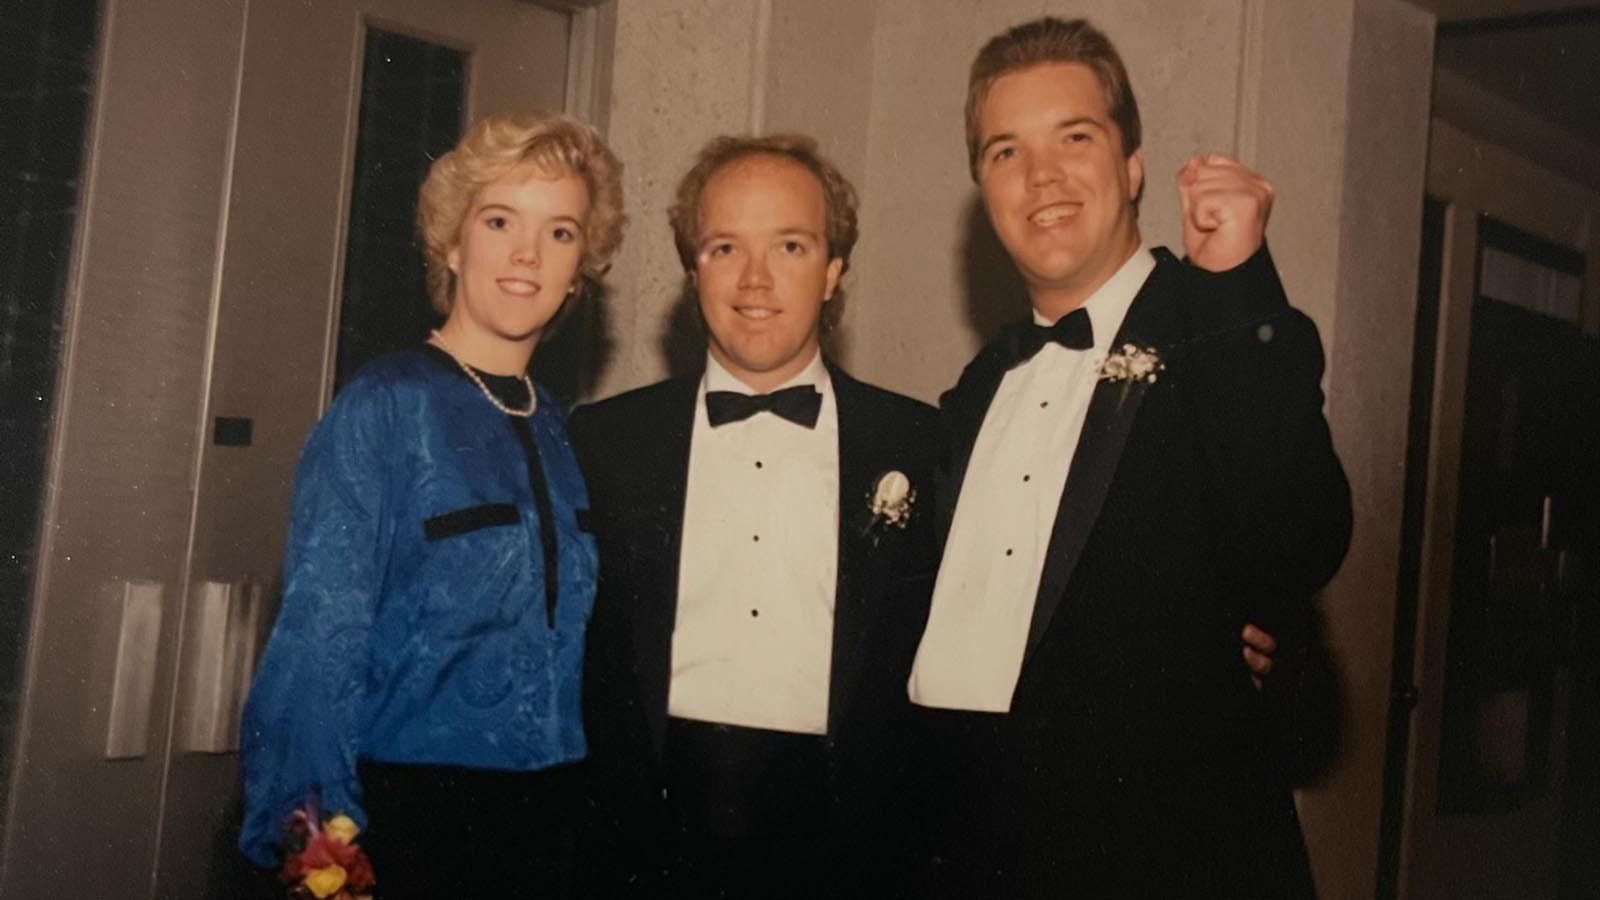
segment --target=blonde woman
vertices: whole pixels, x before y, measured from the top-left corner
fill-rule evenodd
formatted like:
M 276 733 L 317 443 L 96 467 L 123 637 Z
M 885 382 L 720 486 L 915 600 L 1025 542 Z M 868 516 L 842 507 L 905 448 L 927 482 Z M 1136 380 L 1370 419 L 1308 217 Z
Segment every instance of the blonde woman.
M 570 835 L 572 765 L 587 752 L 579 712 L 584 632 L 594 598 L 595 544 L 579 522 L 588 498 L 566 438 L 564 411 L 526 375 L 540 335 L 565 302 L 601 271 L 620 243 L 623 222 L 619 162 L 591 128 L 559 114 L 488 117 L 434 163 L 421 190 L 417 225 L 426 250 L 430 299 L 445 319 L 424 346 L 374 360 L 345 385 L 306 443 L 297 471 L 282 607 L 245 710 L 243 744 L 247 809 L 239 846 L 259 865 L 276 865 L 283 821 L 295 810 L 315 802 L 323 817 L 347 813 L 361 828 L 382 898 L 449 896 L 545 896 L 558 888 Z

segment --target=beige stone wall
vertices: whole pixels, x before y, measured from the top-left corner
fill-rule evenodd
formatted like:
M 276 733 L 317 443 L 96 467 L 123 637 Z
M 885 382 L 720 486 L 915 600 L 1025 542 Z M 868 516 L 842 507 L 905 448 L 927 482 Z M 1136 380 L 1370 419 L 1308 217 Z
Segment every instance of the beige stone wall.
M 1342 197 L 1325 224 L 1327 242 L 1338 249 L 1329 306 L 1333 328 L 1323 336 L 1329 351 L 1327 415 L 1352 488 L 1356 526 L 1345 564 L 1324 595 L 1330 645 L 1342 675 L 1345 735 L 1342 762 L 1321 785 L 1301 793 L 1301 809 L 1323 898 L 1372 896 L 1377 861 L 1400 543 L 1422 209 L 1427 157 L 1427 129 L 1434 23 L 1431 16 L 1397 0 L 1353 0 L 1348 67 L 1342 164 L 1331 173 L 1340 179 Z
M 605 362 L 595 396 L 605 396 L 659 379 L 668 371 L 661 339 L 668 333 L 683 279 L 665 217 L 672 189 L 700 145 L 711 135 L 752 129 L 752 79 L 759 76 L 758 4 L 742 0 L 624 0 L 618 5 L 609 117 L 609 141 L 626 166 L 624 186 L 630 223 L 622 252 L 607 280 Z
M 684 282 L 665 217 L 674 187 L 704 141 L 717 134 L 798 131 L 818 136 L 827 152 L 860 187 L 866 152 L 875 4 L 848 0 L 622 0 L 618 6 L 609 123 L 609 140 L 626 165 L 625 188 L 631 222 L 623 254 L 607 279 L 605 361 L 593 396 L 604 396 L 652 382 L 693 361 L 697 343 L 693 316 L 681 302 Z
M 1240 124 L 1244 160 L 1272 178 L 1278 193 L 1269 235 L 1274 255 L 1289 289 L 1291 300 L 1317 322 L 1326 346 L 1331 342 L 1338 268 L 1337 226 L 1344 189 L 1345 133 L 1348 123 L 1347 102 L 1353 19 L 1350 1 L 1319 4 L 1258 3 L 1249 36 L 1252 64 L 1241 87 L 1250 111 Z

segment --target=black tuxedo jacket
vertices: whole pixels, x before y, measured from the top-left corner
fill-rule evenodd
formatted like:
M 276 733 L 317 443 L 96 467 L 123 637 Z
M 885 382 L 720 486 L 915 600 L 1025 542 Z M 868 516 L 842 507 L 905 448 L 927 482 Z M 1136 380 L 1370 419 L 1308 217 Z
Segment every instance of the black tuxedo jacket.
M 585 726 L 590 745 L 590 807 L 600 821 L 601 840 L 611 840 L 625 858 L 633 845 L 649 844 L 660 821 L 661 753 L 666 723 L 685 493 L 699 375 L 662 382 L 574 411 L 569 421 L 569 433 L 589 487 L 592 527 L 599 545 L 600 571 L 585 670 Z M 830 363 L 839 434 L 839 536 L 827 737 L 833 814 L 843 844 L 861 845 L 887 826 L 884 811 L 895 785 L 890 762 L 904 756 L 895 745 L 907 706 L 905 683 L 923 625 L 937 561 L 933 539 L 937 415 L 931 406 L 861 383 Z M 878 476 L 893 469 L 905 473 L 918 493 L 905 529 L 874 524 L 868 503 Z
M 1322 351 L 1313 323 L 1288 305 L 1266 249 L 1229 274 L 1203 274 L 1160 248 L 1156 267 L 1130 308 L 1112 347 L 1154 348 L 1165 366 L 1154 382 L 1101 381 L 1094 390 L 1051 534 L 1021 673 L 1009 715 L 932 714 L 930 785 L 944 805 L 932 842 L 946 872 L 939 877 L 956 895 L 1024 897 L 1090 889 L 1085 896 L 1294 897 L 1310 890 L 1290 789 L 1271 763 L 1268 697 L 1255 689 L 1240 658 L 1240 629 L 1250 621 L 1277 633 L 1292 633 L 1345 554 L 1350 526 L 1350 498 L 1321 410 Z M 947 452 L 941 464 L 939 540 L 946 538 L 974 443 L 1007 366 L 1014 328 L 983 349 L 940 403 Z

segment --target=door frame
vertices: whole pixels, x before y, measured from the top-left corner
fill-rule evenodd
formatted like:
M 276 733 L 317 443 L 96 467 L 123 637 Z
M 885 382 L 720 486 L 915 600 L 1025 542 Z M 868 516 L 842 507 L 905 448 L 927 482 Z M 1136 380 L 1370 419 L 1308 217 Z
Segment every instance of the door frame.
M 1557 244 L 1580 249 L 1587 257 L 1580 325 L 1589 334 L 1600 332 L 1600 192 L 1541 166 L 1437 116 L 1431 122 L 1427 178 L 1427 194 L 1446 203 L 1432 389 L 1427 433 L 1426 488 L 1416 566 L 1418 576 L 1413 649 L 1410 672 L 1395 671 L 1396 685 L 1406 676 L 1415 687 L 1415 704 L 1409 719 L 1403 788 L 1385 804 L 1400 803 L 1399 811 L 1385 809 L 1385 816 L 1399 815 L 1399 833 L 1385 837 L 1397 841 L 1396 898 L 1418 900 L 1428 896 L 1422 848 L 1437 832 L 1438 777 L 1455 538 L 1469 346 L 1477 284 L 1479 220 L 1485 215 Z

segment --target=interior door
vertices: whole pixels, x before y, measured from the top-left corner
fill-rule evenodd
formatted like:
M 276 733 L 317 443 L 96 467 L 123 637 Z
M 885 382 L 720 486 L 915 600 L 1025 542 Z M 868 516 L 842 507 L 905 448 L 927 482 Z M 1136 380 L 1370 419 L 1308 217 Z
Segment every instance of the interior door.
M 1595 783 L 1591 760 L 1600 713 L 1596 698 L 1596 555 L 1600 550 L 1600 495 L 1594 462 L 1600 452 L 1600 342 L 1579 327 L 1586 263 L 1582 253 L 1461 206 L 1444 212 L 1444 283 L 1431 413 L 1418 432 L 1428 431 L 1426 522 L 1415 549 L 1420 577 L 1415 672 L 1417 707 L 1406 766 L 1398 897 L 1541 900 L 1592 895 Z
M 79 212 L 64 289 L 66 306 L 13 755 L 0 848 L 0 897 L 234 897 L 237 711 L 277 579 L 293 466 L 300 445 L 331 391 L 347 295 L 380 298 L 378 314 L 408 302 L 402 281 L 375 287 L 347 248 L 363 234 L 362 260 L 393 234 L 364 228 L 361 218 L 406 219 L 389 201 L 414 195 L 424 156 L 474 115 L 516 107 L 562 108 L 595 122 L 605 90 L 603 58 L 614 0 L 104 0 L 100 4 L 42 4 L 53 27 L 99 29 Z M 374 166 L 359 165 L 365 122 L 381 125 Z M 424 109 L 425 141 L 402 128 Z M 52 109 L 50 130 L 62 132 L 60 111 Z M 69 106 L 47 91 L 45 106 Z
M 331 393 L 341 349 L 356 346 L 367 355 L 386 344 L 420 342 L 427 326 L 420 263 L 408 241 L 415 194 L 429 158 L 450 147 L 466 122 L 493 111 L 569 107 L 575 14 L 519 0 L 320 0 L 314 3 L 250 2 L 244 24 L 219 265 L 207 399 L 179 661 L 170 687 L 173 710 L 161 810 L 154 896 L 177 898 L 226 897 L 241 889 L 241 861 L 233 846 L 238 820 L 237 714 L 256 644 L 269 621 L 284 534 L 292 472 L 300 444 Z M 373 323 L 403 319 L 409 309 L 412 332 L 373 334 Z

